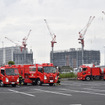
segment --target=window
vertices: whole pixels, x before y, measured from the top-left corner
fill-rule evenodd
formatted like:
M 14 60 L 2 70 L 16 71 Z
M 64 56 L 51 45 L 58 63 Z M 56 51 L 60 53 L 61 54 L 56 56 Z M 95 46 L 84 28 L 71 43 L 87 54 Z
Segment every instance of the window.
M 88 68 L 83 68 L 83 71 L 86 71 L 87 69 Z
M 5 75 L 5 73 L 4 69 L 1 69 L 1 74 Z
M 36 67 L 31 67 L 30 66 L 29 71 L 36 71 Z
M 38 71 L 42 73 L 43 72 L 43 68 L 42 67 L 38 67 Z

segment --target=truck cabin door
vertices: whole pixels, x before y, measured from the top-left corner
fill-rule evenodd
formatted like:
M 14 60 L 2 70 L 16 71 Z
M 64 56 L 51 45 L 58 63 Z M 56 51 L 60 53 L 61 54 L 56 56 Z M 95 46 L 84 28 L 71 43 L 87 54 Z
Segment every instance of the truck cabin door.
M 42 67 L 38 67 L 38 71 L 37 76 L 40 76 L 43 80 L 44 76 L 44 71 Z
M 5 76 L 5 70 L 3 69 L 1 69 L 1 74 Z

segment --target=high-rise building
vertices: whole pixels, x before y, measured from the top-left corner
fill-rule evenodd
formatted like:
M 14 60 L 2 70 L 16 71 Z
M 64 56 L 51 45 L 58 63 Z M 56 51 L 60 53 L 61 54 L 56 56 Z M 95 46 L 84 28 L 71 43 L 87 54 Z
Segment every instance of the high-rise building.
M 76 50 L 75 48 L 71 48 L 70 50 L 62 51 L 55 51 L 53 54 L 53 62 L 55 66 L 69 66 L 75 68 L 80 66 L 81 64 L 82 66 L 82 50 L 80 48 Z M 100 64 L 100 51 L 92 50 L 84 50 L 84 64 L 93 64 L 91 63 L 98 65 Z M 50 57 L 51 59 L 51 54 Z
M 33 54 L 32 50 L 28 51 L 27 47 L 26 49 L 22 49 L 22 51 L 19 46 L 15 46 L 17 47 L 10 47 L 0 48 L 0 65 L 7 64 L 8 64 L 9 61 L 14 61 L 16 65 L 17 64 L 33 64 Z

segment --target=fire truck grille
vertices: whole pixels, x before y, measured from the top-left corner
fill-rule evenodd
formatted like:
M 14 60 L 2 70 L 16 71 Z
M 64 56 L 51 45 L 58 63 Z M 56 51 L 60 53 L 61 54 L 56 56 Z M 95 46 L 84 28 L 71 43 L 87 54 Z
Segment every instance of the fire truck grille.
M 11 80 L 11 82 L 15 82 L 15 78 L 11 78 L 10 82 Z
M 51 76 L 50 75 L 49 80 L 53 80 L 53 76 Z

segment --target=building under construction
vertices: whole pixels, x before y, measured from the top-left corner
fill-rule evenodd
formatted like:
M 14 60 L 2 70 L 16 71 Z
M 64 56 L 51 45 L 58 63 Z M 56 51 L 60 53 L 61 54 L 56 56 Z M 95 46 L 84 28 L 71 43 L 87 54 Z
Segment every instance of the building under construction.
M 80 48 L 76 50 L 75 48 L 71 48 L 70 50 L 62 51 L 55 51 L 53 54 L 53 62 L 55 66 L 69 66 L 75 68 L 80 66 L 81 64 L 82 66 L 82 49 L 80 49 Z M 98 65 L 100 64 L 100 51 L 92 50 L 84 50 L 84 59 L 83 57 L 84 61 L 84 64 L 91 64 L 92 63 Z M 51 54 L 50 57 L 51 59 Z
M 10 47 L 0 48 L 0 65 L 8 64 L 9 61 L 14 61 L 16 65 L 17 64 L 33 64 L 33 53 L 31 49 L 29 52 L 27 48 L 21 50 L 20 47 L 21 46 L 17 46 L 15 47 Z

